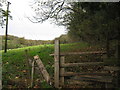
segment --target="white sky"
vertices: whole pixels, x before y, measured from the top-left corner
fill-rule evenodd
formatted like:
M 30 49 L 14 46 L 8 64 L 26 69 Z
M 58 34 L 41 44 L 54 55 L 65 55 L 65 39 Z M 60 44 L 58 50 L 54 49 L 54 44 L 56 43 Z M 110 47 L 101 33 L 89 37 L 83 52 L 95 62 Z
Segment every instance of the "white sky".
M 9 20 L 8 30 L 8 34 L 11 35 L 17 36 L 20 37 L 25 37 L 26 39 L 41 40 L 51 40 L 55 38 L 55 37 L 59 37 L 61 34 L 65 34 L 65 32 L 66 32 L 64 27 L 55 25 L 54 24 L 50 24 L 50 22 L 48 21 L 41 24 L 42 23 L 33 23 L 29 21 L 26 17 L 26 16 L 30 16 L 34 13 L 33 12 L 30 7 L 29 4 L 30 6 L 30 2 L 33 0 L 9 0 L 11 3 L 9 9 L 11 12 L 11 14 L 13 18 L 13 20 Z M 5 28 L 0 28 L 0 29 L 3 29 L 1 30 L 0 30 L 0 34 L 3 35 L 5 34 Z M 5 8 L 7 8 L 6 6 Z

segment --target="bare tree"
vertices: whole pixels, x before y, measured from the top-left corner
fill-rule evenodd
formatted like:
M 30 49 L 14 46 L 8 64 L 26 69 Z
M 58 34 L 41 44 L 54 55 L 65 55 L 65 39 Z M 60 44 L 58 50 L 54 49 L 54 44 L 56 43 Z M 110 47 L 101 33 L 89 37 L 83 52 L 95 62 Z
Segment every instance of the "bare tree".
M 40 0 L 36 0 L 30 5 L 33 10 L 34 10 L 35 14 L 33 17 L 28 17 L 28 18 L 31 22 L 36 23 L 42 22 L 48 20 L 48 19 L 53 21 L 53 22 L 57 24 L 61 24 L 61 22 L 63 22 L 66 15 L 72 11 L 73 11 L 71 7 L 73 3 L 72 1 L 72 3 L 67 1 L 68 0 L 43 0 L 45 1 Z

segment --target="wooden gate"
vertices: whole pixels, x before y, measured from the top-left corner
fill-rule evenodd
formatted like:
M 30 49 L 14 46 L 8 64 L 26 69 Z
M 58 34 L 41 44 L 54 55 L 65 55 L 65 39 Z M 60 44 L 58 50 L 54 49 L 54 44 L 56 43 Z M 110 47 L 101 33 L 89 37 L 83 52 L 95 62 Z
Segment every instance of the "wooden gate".
M 103 67 L 104 63 L 105 62 L 92 62 L 76 63 L 65 63 L 65 56 L 68 55 L 77 55 L 92 54 L 106 54 L 106 52 L 104 51 L 100 51 L 84 52 L 75 52 L 63 53 L 65 54 L 60 53 L 60 43 L 58 39 L 56 39 L 55 42 L 55 50 L 54 54 L 50 54 L 50 56 L 54 56 L 54 84 L 55 88 L 63 87 L 65 84 L 64 85 L 65 77 L 66 76 L 74 76 L 79 75 L 79 80 L 94 81 L 102 82 L 106 83 L 107 86 L 107 83 L 112 83 L 113 80 L 112 77 L 108 77 L 111 76 L 107 74 L 112 74 L 110 73 L 102 73 L 100 72 L 101 73 L 97 72 L 91 73 L 85 72 L 81 73 L 69 72 L 65 72 L 65 68 L 68 67 L 84 66 L 89 66 L 98 65 L 102 65 Z M 115 72 L 113 71 L 118 71 L 119 69 L 119 67 L 112 67 L 104 66 L 104 70 L 108 70 L 109 72 L 109 70 Z M 100 76 L 96 76 L 95 78 L 95 76 L 91 77 L 93 76 L 86 77 L 83 75 L 98 75 Z M 107 75 L 109 76 L 106 77 L 102 77 L 104 76 Z

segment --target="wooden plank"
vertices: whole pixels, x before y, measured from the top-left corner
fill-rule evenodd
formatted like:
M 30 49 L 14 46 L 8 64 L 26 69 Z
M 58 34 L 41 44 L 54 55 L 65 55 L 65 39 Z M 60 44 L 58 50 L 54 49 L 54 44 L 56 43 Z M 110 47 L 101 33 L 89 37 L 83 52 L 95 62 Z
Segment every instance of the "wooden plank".
M 91 82 L 84 81 L 76 80 L 69 79 L 65 81 L 68 83 L 65 85 L 73 85 L 71 86 L 78 85 L 83 86 L 87 85 L 87 87 L 90 83 L 91 84 L 93 83 Z
M 120 67 L 110 66 L 104 66 L 104 70 L 115 71 L 119 71 L 120 69 Z
M 62 63 L 63 65 L 65 61 L 65 57 L 63 56 L 62 56 L 60 62 L 60 66 Z M 63 87 L 64 83 L 64 76 L 61 76 L 60 79 L 61 84 Z M 64 68 L 60 68 L 60 74 L 64 74 L 65 70 Z
M 78 55 L 91 54 L 106 54 L 106 51 L 90 51 L 88 52 L 71 52 L 61 53 L 60 56 L 69 55 Z M 56 54 L 50 54 L 50 56 L 54 56 Z
M 67 88 L 68 87 L 68 88 L 72 88 L 73 87 L 73 88 L 88 88 L 88 87 L 92 88 L 92 89 L 95 88 L 93 84 L 99 85 L 102 84 L 103 85 L 103 84 L 106 85 L 107 84 L 108 86 L 107 88 L 111 89 L 110 88 L 115 88 L 113 83 L 110 83 L 108 82 L 109 83 L 99 82 L 99 81 L 83 81 L 83 80 L 80 81 L 80 80 L 78 81 L 78 80 L 65 80 L 68 82 L 66 85 L 65 84 L 63 88 Z M 90 86 L 93 85 L 92 87 Z M 99 82 L 98 84 L 97 82 Z M 88 86 L 86 87 L 86 86 Z M 104 87 L 105 88 L 105 87 Z M 96 90 L 96 89 L 95 89 Z
M 96 76 L 84 75 L 85 76 L 81 77 L 78 76 L 74 78 L 71 79 L 76 80 L 90 81 L 99 82 L 108 83 L 112 83 L 113 77 L 111 76 Z
M 34 67 L 35 71 L 34 72 L 39 75 L 40 79 L 41 82 L 42 80 L 43 82 L 44 78 L 41 72 L 40 73 L 40 69 L 38 67 Z
M 31 87 L 33 87 L 33 81 L 34 69 L 34 59 L 32 63 L 31 75 Z
M 34 55 L 34 60 L 35 60 L 37 64 L 39 69 L 47 83 L 50 83 L 48 84 L 52 83 L 50 81 L 50 77 L 48 73 L 41 60 L 37 54 L 35 57 Z
M 102 62 L 85 62 L 83 63 L 69 63 L 63 64 L 59 67 L 70 67 L 79 66 L 83 66 L 96 65 L 104 65 L 104 63 Z
M 59 40 L 57 39 L 55 39 L 55 50 L 54 54 L 55 52 L 54 58 L 55 62 L 54 60 L 55 67 L 54 65 L 54 84 L 55 88 L 59 88 L 59 72 L 60 72 L 59 68 L 59 64 L 60 60 L 59 61 L 60 57 L 60 49 Z
M 44 79 L 37 65 L 34 65 L 34 72 L 38 74 L 39 74 L 39 75 L 41 79 L 41 81 L 44 80 Z M 29 65 L 32 66 L 32 61 L 33 60 L 29 59 Z
M 59 75 L 62 76 L 76 76 L 77 74 L 77 76 L 90 75 L 96 75 L 100 76 L 109 75 L 107 76 L 112 75 L 110 73 L 102 72 L 84 72 L 80 73 L 72 72 L 66 72 L 62 74 Z
M 63 89 L 68 89 L 68 88 L 71 89 L 72 88 L 73 90 L 77 90 L 81 88 L 82 89 L 81 85 L 76 85 L 76 84 L 65 84 L 64 86 L 62 86 Z M 73 89 L 74 88 L 74 89 Z

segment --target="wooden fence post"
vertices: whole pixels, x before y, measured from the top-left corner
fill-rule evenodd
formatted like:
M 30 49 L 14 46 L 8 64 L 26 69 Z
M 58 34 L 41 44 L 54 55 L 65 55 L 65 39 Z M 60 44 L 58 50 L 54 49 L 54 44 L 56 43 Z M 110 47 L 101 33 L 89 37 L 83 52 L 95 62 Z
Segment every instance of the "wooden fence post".
M 60 60 L 60 67 L 63 63 L 64 65 L 65 60 L 65 56 L 62 56 Z M 64 83 L 64 76 L 61 76 L 60 79 L 61 84 L 63 87 Z M 60 74 L 64 74 L 65 70 L 64 68 L 60 68 Z
M 28 76 L 27 79 L 28 77 L 27 84 L 28 85 L 30 85 L 31 84 L 29 80 L 31 79 L 31 75 L 30 71 L 31 73 L 30 68 L 29 61 L 30 63 L 28 51 L 27 49 L 25 50 L 26 62 L 25 61 L 26 65 L 28 68 L 27 67 L 28 72 Z
M 59 72 L 60 70 L 59 69 L 60 55 L 60 49 L 59 40 L 57 39 L 55 39 L 55 50 L 54 54 L 55 52 L 54 59 L 55 60 L 54 63 L 55 61 L 54 66 L 55 64 L 54 71 L 54 84 L 55 88 L 59 88 L 59 76 L 60 78 Z
M 34 69 L 34 59 L 32 63 L 31 75 L 31 87 L 33 87 L 33 81 Z
M 34 55 L 34 61 L 35 59 L 37 66 L 38 64 L 38 67 L 44 78 L 48 84 L 51 84 L 50 77 L 50 76 L 45 67 L 43 63 L 42 62 L 42 61 L 37 54 L 35 57 Z

